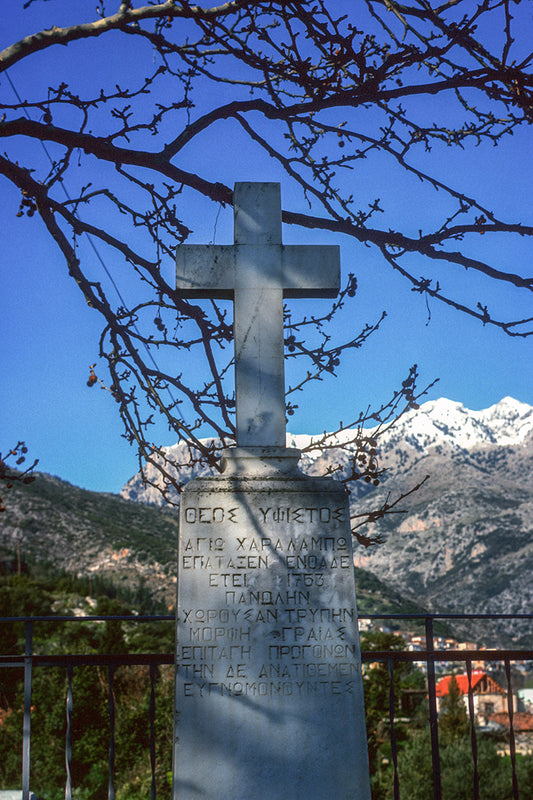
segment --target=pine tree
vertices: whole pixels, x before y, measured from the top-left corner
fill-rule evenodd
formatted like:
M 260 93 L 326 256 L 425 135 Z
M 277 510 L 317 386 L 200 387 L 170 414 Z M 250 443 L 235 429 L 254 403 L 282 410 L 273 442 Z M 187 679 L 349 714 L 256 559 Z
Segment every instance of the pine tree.
M 439 720 L 439 738 L 442 745 L 445 746 L 453 743 L 465 738 L 469 732 L 469 723 L 465 705 L 456 678 L 452 675 L 449 685 L 449 689 L 448 694 L 443 697 Z

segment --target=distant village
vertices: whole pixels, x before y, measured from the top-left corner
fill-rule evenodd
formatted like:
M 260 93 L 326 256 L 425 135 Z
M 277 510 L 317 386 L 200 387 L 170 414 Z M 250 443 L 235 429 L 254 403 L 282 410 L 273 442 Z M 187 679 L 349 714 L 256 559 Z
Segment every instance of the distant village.
M 502 755 L 508 755 L 512 746 L 516 752 L 524 755 L 533 753 L 533 662 L 529 660 L 514 660 L 508 664 L 508 676 L 499 656 L 498 660 L 466 657 L 470 664 L 470 674 L 466 671 L 466 662 L 455 658 L 446 661 L 445 653 L 475 651 L 479 654 L 488 648 L 478 646 L 475 642 L 465 641 L 434 635 L 432 648 L 440 655 L 435 663 L 436 681 L 437 713 L 441 709 L 444 699 L 449 695 L 451 682 L 454 678 L 468 714 L 472 709 L 474 723 L 479 732 L 492 735 L 501 743 L 499 748 Z M 407 652 L 427 653 L 426 635 L 398 629 L 395 634 L 404 638 Z M 427 660 L 413 662 L 422 672 L 427 672 Z M 512 671 L 512 703 L 508 696 L 507 684 Z M 365 620 L 360 621 L 360 630 L 369 630 L 372 626 Z M 362 670 L 372 669 L 375 664 L 367 663 Z

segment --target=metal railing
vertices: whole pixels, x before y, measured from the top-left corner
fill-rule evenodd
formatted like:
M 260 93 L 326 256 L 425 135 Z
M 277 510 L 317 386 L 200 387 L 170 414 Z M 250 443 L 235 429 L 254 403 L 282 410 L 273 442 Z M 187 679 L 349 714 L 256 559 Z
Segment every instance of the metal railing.
M 437 664 L 464 663 L 468 681 L 467 703 L 473 771 L 472 790 L 472 800 L 480 800 L 480 779 L 478 765 L 478 737 L 474 707 L 474 694 L 472 678 L 472 665 L 478 662 L 501 664 L 505 671 L 507 711 L 509 722 L 509 753 L 511 765 L 511 788 L 513 800 L 521 800 L 517 777 L 517 759 L 514 722 L 515 710 L 513 700 L 514 695 L 511 665 L 517 662 L 531 662 L 533 668 L 533 650 L 524 648 L 516 649 L 435 649 L 435 622 L 509 622 L 514 621 L 533 622 L 533 614 L 512 615 L 508 614 L 430 614 L 414 614 L 408 615 L 391 614 L 387 615 L 360 615 L 360 619 L 393 623 L 404 622 L 419 622 L 424 624 L 425 648 L 413 651 L 376 651 L 362 652 L 362 664 L 380 662 L 386 664 L 389 677 L 389 719 L 391 752 L 393 764 L 393 800 L 400 800 L 400 784 L 398 768 L 398 749 L 396 741 L 396 733 L 394 685 L 393 676 L 395 665 L 402 662 L 424 665 L 427 678 L 427 691 L 434 800 L 443 800 L 437 701 Z
M 478 765 L 478 735 L 474 710 L 472 665 L 480 661 L 501 665 L 505 674 L 509 731 L 509 754 L 511 765 L 512 800 L 522 800 L 517 779 L 517 763 L 513 677 L 512 664 L 521 662 L 533 662 L 533 649 L 436 649 L 435 625 L 444 621 L 533 621 L 533 615 L 397 614 L 375 615 L 361 614 L 359 619 L 377 627 L 385 625 L 395 627 L 401 622 L 406 625 L 423 624 L 425 647 L 417 650 L 363 650 L 361 654 L 363 666 L 383 663 L 388 677 L 388 709 L 384 709 L 388 724 L 393 778 L 392 795 L 395 800 L 402 800 L 399 772 L 397 698 L 394 687 L 394 672 L 400 663 L 411 663 L 423 668 L 426 678 L 434 800 L 443 800 L 441 777 L 437 699 L 437 672 L 439 664 L 464 663 L 468 679 L 467 702 L 473 770 L 472 800 L 480 800 L 480 785 Z M 0 626 L 18 624 L 24 626 L 24 653 L 0 655 L 0 676 L 5 669 L 22 670 L 24 694 L 22 745 L 22 800 L 30 800 L 32 684 L 35 668 L 59 667 L 66 673 L 65 800 L 72 800 L 73 704 L 73 671 L 83 667 L 99 667 L 107 669 L 108 721 L 109 738 L 108 749 L 108 800 L 115 800 L 115 758 L 116 754 L 115 677 L 117 669 L 124 666 L 143 666 L 149 669 L 150 695 L 148 713 L 150 769 L 150 800 L 156 800 L 156 713 L 155 686 L 157 669 L 164 665 L 174 665 L 174 653 L 126 653 L 120 654 L 92 653 L 86 654 L 38 653 L 34 645 L 35 627 L 46 624 L 128 623 L 134 626 L 150 623 L 174 624 L 174 617 L 169 615 L 135 616 L 56 616 L 0 617 Z

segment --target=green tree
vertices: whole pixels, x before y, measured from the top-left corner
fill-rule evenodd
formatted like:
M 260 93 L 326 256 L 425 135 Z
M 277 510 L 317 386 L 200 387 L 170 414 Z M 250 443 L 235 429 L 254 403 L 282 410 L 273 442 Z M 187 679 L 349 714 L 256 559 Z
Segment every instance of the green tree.
M 123 666 L 115 669 L 113 676 L 116 751 L 115 762 L 115 786 L 118 800 L 144 800 L 150 794 L 151 776 L 150 745 L 150 706 L 155 703 L 155 768 L 158 797 L 168 795 L 172 753 L 174 672 L 171 666 L 162 666 L 153 673 L 153 687 L 149 666 Z M 110 691 L 108 669 L 104 666 L 76 666 L 72 673 L 72 786 L 76 800 L 106 800 L 108 796 L 110 727 L 109 716 Z M 67 731 L 66 702 L 69 685 L 67 671 L 64 667 L 34 666 L 32 679 L 31 744 L 31 771 L 43 800 L 62 800 L 65 795 L 65 748 Z M 168 652 L 173 650 L 172 625 L 162 630 L 155 623 L 144 633 L 142 627 L 111 620 L 91 623 L 39 623 L 34 630 L 34 651 L 44 654 L 121 652 L 138 651 Z M 40 576 L 11 576 L 0 579 L 0 603 L 3 614 L 29 613 L 50 614 L 57 603 L 67 612 L 69 602 L 79 603 L 79 595 L 72 589 L 87 590 L 87 585 L 80 579 L 58 574 L 56 580 L 49 569 Z M 3 669 L 0 674 L 2 693 L 0 751 L 0 788 L 19 788 L 22 771 L 22 744 L 24 689 L 22 669 Z M 3 652 L 24 653 L 24 626 L 1 626 Z M 130 610 L 117 597 L 98 596 L 96 613 L 106 616 L 126 613 Z
M 465 704 L 455 676 L 451 676 L 448 693 L 442 698 L 439 716 L 439 750 L 441 774 L 442 800 L 471 800 L 474 789 L 475 773 L 471 737 L 471 728 Z M 412 737 L 403 749 L 399 763 L 400 785 L 408 800 L 432 800 L 434 779 L 429 732 L 427 728 L 412 732 Z M 510 759 L 499 755 L 496 742 L 476 731 L 477 781 L 481 800 L 512 800 L 513 794 Z M 517 771 L 521 800 L 530 800 L 533 796 L 533 785 L 530 780 L 533 758 L 518 756 Z
M 433 800 L 433 773 L 429 735 L 427 731 L 418 731 L 402 751 L 399 763 L 399 778 L 402 796 L 412 800 Z M 440 751 L 442 796 L 444 800 L 471 800 L 473 796 L 474 774 L 474 762 L 469 738 L 462 738 L 445 744 L 441 742 Z M 512 777 L 509 759 L 499 755 L 495 743 L 478 734 L 477 750 L 478 754 L 478 781 L 481 800 L 513 800 Z M 531 778 L 533 767 L 533 756 L 518 757 L 517 770 L 520 800 L 530 800 L 533 796 L 533 784 Z M 392 800 L 389 778 L 387 794 L 383 795 L 387 800 Z
M 99 638 L 99 651 L 105 653 L 123 653 L 127 652 L 127 648 L 123 630 L 122 622 L 118 620 L 105 620 L 103 629 Z M 101 616 L 113 616 L 128 615 L 131 613 L 129 608 L 115 598 L 111 599 L 105 596 L 97 597 L 96 615 Z
M 417 703 L 409 709 L 409 724 L 399 723 L 399 719 L 405 719 L 406 715 L 403 706 L 406 692 L 415 689 L 422 690 L 424 686 L 424 675 L 409 662 L 396 661 L 392 667 L 393 662 L 379 661 L 365 665 L 363 680 L 368 748 L 373 795 L 374 800 L 385 797 L 383 787 L 387 785 L 390 779 L 390 766 L 392 758 L 390 716 L 391 702 L 395 721 L 394 735 L 396 747 L 401 748 L 410 736 L 409 727 L 418 725 L 418 716 L 422 708 L 424 695 L 420 692 Z M 368 652 L 396 652 L 405 650 L 405 642 L 401 636 L 391 633 L 379 631 L 368 631 L 361 634 L 361 650 Z
M 439 739 L 443 746 L 465 740 L 469 733 L 470 727 L 465 704 L 457 682 L 456 677 L 452 675 L 449 683 L 448 694 L 442 697 L 439 718 Z

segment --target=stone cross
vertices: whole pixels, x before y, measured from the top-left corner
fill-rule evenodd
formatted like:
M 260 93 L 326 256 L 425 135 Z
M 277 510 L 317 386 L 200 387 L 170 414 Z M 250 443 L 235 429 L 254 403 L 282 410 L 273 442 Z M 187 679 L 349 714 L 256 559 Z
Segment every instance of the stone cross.
M 285 404 L 283 306 L 283 298 L 335 297 L 339 290 L 340 262 L 339 247 L 330 245 L 282 245 L 280 184 L 275 183 L 236 183 L 234 187 L 234 245 L 182 245 L 177 248 L 177 291 L 186 298 L 234 299 L 235 378 L 236 392 L 236 443 L 238 447 L 285 447 L 286 408 Z
M 176 677 L 172 800 L 370 800 L 370 791 L 348 493 L 336 479 L 307 476 L 298 467 L 299 450 L 285 447 L 283 297 L 336 296 L 339 282 L 339 247 L 326 246 L 286 246 L 282 245 L 280 187 L 271 183 L 237 183 L 234 190 L 235 231 L 233 245 L 180 245 L 177 255 L 177 289 L 184 297 L 233 299 L 236 378 L 237 446 L 225 450 L 222 473 L 198 478 L 188 482 L 181 496 L 176 617 Z

